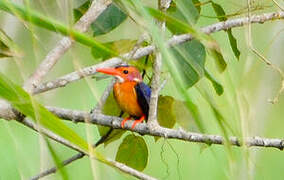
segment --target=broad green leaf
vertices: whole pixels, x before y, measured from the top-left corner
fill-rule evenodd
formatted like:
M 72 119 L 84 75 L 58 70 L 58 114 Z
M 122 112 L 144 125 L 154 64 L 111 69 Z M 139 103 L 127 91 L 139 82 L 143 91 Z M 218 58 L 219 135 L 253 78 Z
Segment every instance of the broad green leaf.
M 44 127 L 57 134 L 70 142 L 86 152 L 88 152 L 88 144 L 80 137 L 73 131 L 69 128 L 58 118 L 50 112 L 35 100 L 26 92 L 19 86 L 12 82 L 1 73 L 0 74 L 0 97 L 1 97 L 11 103 L 13 107 L 36 122 L 40 124 Z
M 233 36 L 232 31 L 231 29 L 230 29 L 226 31 L 229 39 L 230 44 L 234 54 L 239 61 L 240 53 L 240 52 L 237 46 L 237 41 L 235 37 Z M 212 0 L 211 3 L 211 4 L 217 16 L 219 21 L 226 21 L 227 19 L 226 14 L 224 10 L 221 5 L 218 4 L 213 2 Z
M 178 69 L 182 76 L 183 82 L 185 87 L 188 88 L 194 85 L 199 79 L 203 77 L 204 73 L 204 67 L 205 63 L 206 53 L 204 46 L 196 40 L 192 40 L 192 41 L 181 44 L 171 48 L 173 54 L 175 58 L 175 65 L 176 63 Z
M 191 0 L 183 0 L 179 1 L 173 0 L 175 1 L 172 1 L 170 6 L 167 11 L 167 14 L 185 23 L 195 24 L 197 21 L 199 17 L 199 13 L 198 11 Z M 184 33 L 180 31 L 172 26 L 167 26 L 170 31 L 174 34 L 175 34 Z
M 4 0 L 6 1 L 0 1 L 0 10 L 3 10 L 15 15 L 20 19 L 27 21 L 33 24 L 46 29 L 54 32 L 58 32 L 66 36 L 71 36 L 74 40 L 83 44 L 90 47 L 95 48 L 105 53 L 110 54 L 115 56 L 119 56 L 119 54 L 111 50 L 103 45 L 92 37 L 91 37 L 76 30 L 72 29 L 68 26 L 61 23 L 55 20 L 38 13 L 36 11 L 20 6 L 15 3 L 8 1 Z
M 113 3 L 97 18 L 97 20 L 91 24 L 92 29 L 93 31 L 93 35 L 96 36 L 108 33 L 109 32 L 117 27 L 125 20 L 126 20 L 127 16 L 120 8 Z
M 219 47 L 215 40 L 213 39 L 208 35 L 203 33 L 193 26 L 191 26 L 175 18 L 165 14 L 164 13 L 152 8 L 147 7 L 146 9 L 150 15 L 156 18 L 161 21 L 166 21 L 168 27 L 171 26 L 181 32 L 185 33 L 189 33 L 203 44 L 210 53 L 216 62 L 218 68 L 222 73 L 225 69 L 227 64 L 222 55 Z
M 196 124 L 193 118 L 192 114 L 187 107 L 185 102 L 177 100 L 175 100 L 173 104 L 173 110 L 176 117 L 176 122 L 182 127 L 187 130 L 194 131 L 198 131 L 197 125 Z
M 176 122 L 176 118 L 174 110 L 174 103 L 175 99 L 174 98 L 170 96 L 166 96 L 160 95 L 158 99 L 158 110 L 157 115 L 158 115 L 157 119 L 160 126 L 168 128 L 173 128 Z M 161 138 L 159 137 L 154 137 L 156 142 L 159 139 Z
M 129 52 L 135 45 L 137 41 L 136 40 L 122 39 L 121 40 L 105 43 L 103 45 L 116 52 L 119 54 L 123 54 Z M 108 53 L 103 52 L 98 49 L 94 48 L 92 48 L 92 54 L 94 58 L 99 59 L 107 59 L 112 57 L 112 55 Z
M 103 113 L 107 115 L 115 116 L 119 116 L 121 112 L 121 110 L 116 102 L 114 98 L 113 93 L 110 93 L 109 97 L 107 99 L 103 108 Z M 104 144 L 105 146 L 119 139 L 126 131 L 124 130 L 114 129 L 108 137 L 104 142 Z M 110 128 L 109 127 L 99 126 L 98 125 L 98 129 L 101 136 L 103 136 L 107 133 Z
M 148 160 L 148 149 L 146 144 L 143 138 L 139 136 L 136 136 L 131 134 L 131 135 L 126 136 L 123 141 L 120 145 L 116 155 L 116 161 L 120 162 L 124 164 L 140 171 L 144 170 L 147 164 Z
M 224 91 L 223 86 L 209 73 L 205 68 L 205 75 L 208 80 L 210 80 L 210 81 L 212 84 L 215 90 L 218 95 L 222 95 Z
M 87 0 L 87 1 L 77 8 L 75 9 L 73 9 L 73 14 L 75 22 L 78 21 L 89 8 L 91 4 L 91 0 Z
M 174 102 L 174 98 L 170 96 L 164 96 L 160 95 L 158 101 L 158 121 L 161 126 L 168 128 L 173 128 L 176 122 L 173 106 Z
M 113 3 L 109 6 L 108 6 L 106 10 L 102 12 L 99 16 L 91 25 L 93 31 L 93 35 L 96 36 L 108 33 L 109 32 L 119 26 L 125 19 L 126 21 L 127 16 L 118 6 Z M 87 1 L 77 8 L 73 10 L 74 18 L 76 22 L 86 11 L 87 11 L 91 4 L 91 2 L 92 1 L 88 0 Z

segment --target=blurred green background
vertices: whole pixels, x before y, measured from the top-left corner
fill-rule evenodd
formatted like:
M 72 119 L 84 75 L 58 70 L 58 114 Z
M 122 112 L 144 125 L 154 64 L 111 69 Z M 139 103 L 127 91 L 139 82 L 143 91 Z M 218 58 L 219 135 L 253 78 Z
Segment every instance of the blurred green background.
M 223 31 L 210 35 L 219 43 L 224 58 L 228 64 L 226 71 L 221 74 L 214 71 L 214 75 L 224 87 L 224 94 L 220 96 L 216 95 L 211 85 L 207 79 L 203 78 L 193 87 L 188 90 L 201 113 L 206 127 L 206 134 L 223 134 L 205 100 L 199 94 L 198 89 L 204 89 L 209 93 L 226 120 L 235 131 L 247 136 L 258 136 L 272 138 L 283 138 L 284 96 L 280 96 L 278 103 L 274 104 L 268 103 L 269 99 L 273 99 L 279 88 L 281 81 L 279 74 L 265 64 L 249 50 L 247 27 L 233 28 L 233 33 L 236 38 L 241 55 L 239 61 L 234 57 L 227 37 Z M 144 136 L 148 146 L 149 154 L 148 164 L 144 172 L 160 179 L 283 179 L 283 165 L 284 157 L 283 152 L 274 148 L 259 148 L 255 147 L 247 148 L 232 147 L 231 151 L 220 145 L 206 145 L 175 140 L 169 140 L 161 139 L 155 143 L 153 136 Z M 16 122 L 0 120 L 0 179 L 27 179 L 54 165 L 50 154 L 42 138 L 36 133 Z M 12 39 L 22 52 L 22 57 L 16 58 L 5 58 L 0 61 L 0 71 L 21 86 L 24 82 L 62 36 L 19 20 L 10 14 L 0 11 L 0 26 Z M 94 106 L 110 80 L 110 78 L 97 81 L 91 78 L 86 78 L 63 87 L 35 96 L 45 105 L 90 111 Z M 274 64 L 283 69 L 284 35 L 284 20 L 252 25 L 252 43 L 256 49 Z M 94 160 L 93 168 L 88 156 L 65 167 L 69 179 L 135 179 Z M 92 57 L 90 48 L 76 43 L 73 47 L 64 55 L 48 75 L 44 81 L 51 80 L 80 68 L 100 62 Z M 82 4 L 84 0 L 30 0 L 29 3 L 32 8 L 45 15 L 58 20 L 68 25 L 72 24 L 72 9 Z M 105 42 L 123 39 L 137 39 L 142 32 L 136 24 L 128 18 L 117 28 L 105 35 L 97 37 L 98 41 Z M 66 124 L 91 143 L 99 139 L 99 134 L 95 125 L 74 124 L 66 121 Z M 246 0 L 230 1 L 214 0 L 224 8 L 227 14 L 231 14 L 241 11 L 246 12 Z M 197 25 L 202 27 L 219 21 L 215 18 L 208 18 L 216 16 L 211 6 L 203 4 Z M 279 10 L 270 0 L 260 0 L 253 3 L 254 8 L 259 6 L 259 10 L 252 12 L 257 14 Z M 97 150 L 114 160 L 117 149 L 123 138 L 121 138 L 105 147 L 101 145 Z M 52 141 L 53 146 L 62 161 L 77 152 Z M 161 94 L 181 98 L 169 80 Z M 213 67 L 212 58 L 207 56 L 206 67 Z M 45 179 L 61 179 L 60 175 L 56 174 L 45 177 Z M 194 130 L 193 120 L 189 120 L 188 130 Z M 153 5 L 157 4 L 156 0 L 150 3 L 145 0 L 144 3 Z M 124 137 L 132 132 L 128 132 L 123 135 Z M 245 16 L 245 13 L 238 16 Z M 89 30 L 88 34 L 92 34 Z

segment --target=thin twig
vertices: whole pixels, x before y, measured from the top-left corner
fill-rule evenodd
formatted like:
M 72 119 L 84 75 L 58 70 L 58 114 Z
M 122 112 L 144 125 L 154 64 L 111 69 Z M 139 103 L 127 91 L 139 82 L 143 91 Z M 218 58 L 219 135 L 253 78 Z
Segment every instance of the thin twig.
M 32 180 L 37 180 L 51 174 L 56 173 L 56 172 L 58 169 L 57 167 L 53 167 L 49 169 L 42 172 L 35 176 L 30 179 Z M 86 154 L 82 153 L 79 153 L 75 155 L 70 158 L 67 159 L 63 161 L 60 165 L 60 167 L 66 166 L 71 163 L 79 159 L 83 158 Z M 101 136 L 101 138 L 92 146 L 95 147 L 96 147 L 103 143 L 108 137 L 111 133 L 113 130 L 111 127 L 108 132 L 103 136 Z
M 47 129 L 42 128 L 36 124 L 26 118 L 23 121 L 21 116 L 18 116 L 17 121 L 32 129 L 43 134 L 57 142 L 62 144 L 68 147 L 81 153 L 85 153 L 84 151 L 77 147 L 72 144 L 59 136 L 58 136 L 50 131 L 46 130 Z M 134 169 L 123 164 L 112 160 L 108 158 L 107 157 L 104 161 L 100 161 L 102 160 L 98 159 L 100 162 L 106 163 L 119 170 L 135 177 L 142 179 L 151 180 L 152 180 L 156 179 L 152 177 Z M 88 117 L 83 117 L 83 119 L 87 118 Z
M 34 89 L 33 93 L 36 94 L 51 90 L 59 87 L 63 87 L 70 83 L 78 80 L 84 77 L 94 75 L 96 72 L 96 68 L 104 67 L 108 67 L 115 66 L 123 62 L 121 58 L 115 57 L 110 59 L 106 60 L 101 63 L 78 70 L 58 78 L 52 81 L 46 82 L 40 85 Z M 238 18 L 216 23 L 205 27 L 201 28 L 201 31 L 208 34 L 237 27 L 241 27 L 248 24 L 248 16 L 243 18 Z M 252 23 L 263 23 L 267 21 L 282 19 L 284 18 L 284 10 L 279 12 L 266 13 L 264 14 L 251 16 L 250 21 Z M 172 46 L 186 42 L 191 40 L 194 38 L 189 34 L 184 34 L 180 35 L 177 35 L 168 40 L 167 45 Z M 154 45 L 150 45 L 145 47 L 137 49 L 136 53 L 134 54 L 132 59 L 136 60 L 144 56 L 151 54 L 155 49 Z M 129 54 L 128 52 L 121 57 L 127 58 Z
M 252 19 L 251 12 L 251 4 L 250 0 L 247 0 L 248 12 L 247 11 L 248 21 L 248 45 L 251 51 L 261 59 L 265 64 L 269 66 L 274 70 L 280 75 L 281 79 L 280 87 L 277 93 L 273 99 L 274 100 L 268 100 L 273 104 L 277 103 L 280 96 L 284 90 L 284 74 L 282 70 L 277 66 L 275 65 L 261 54 L 253 45 L 252 40 L 252 34 L 251 23 Z
M 24 85 L 24 89 L 29 92 L 32 92 L 35 87 L 39 84 L 44 77 L 52 68 L 68 49 L 70 49 L 74 41 L 69 37 L 63 37 L 56 45 L 47 55 L 36 70 L 35 71 L 25 83 Z M 93 1 L 90 7 L 86 13 L 78 20 L 74 27 L 74 29 L 78 30 L 80 32 L 86 32 L 89 27 L 94 20 L 110 5 L 112 1 L 110 0 L 96 0 L 98 1 Z
M 162 66 L 162 56 L 160 52 L 157 52 L 156 54 L 156 58 L 153 65 L 153 76 L 151 86 L 151 97 L 149 107 L 148 123 L 150 130 L 153 130 L 159 127 L 159 125 L 157 119 L 157 109 L 159 93 L 159 89 L 160 77 Z M 163 12 L 167 12 L 165 11 L 169 8 L 171 1 L 172 0 L 159 0 L 159 9 Z M 158 24 L 161 29 L 161 34 L 164 34 L 165 28 L 165 22 L 158 22 Z

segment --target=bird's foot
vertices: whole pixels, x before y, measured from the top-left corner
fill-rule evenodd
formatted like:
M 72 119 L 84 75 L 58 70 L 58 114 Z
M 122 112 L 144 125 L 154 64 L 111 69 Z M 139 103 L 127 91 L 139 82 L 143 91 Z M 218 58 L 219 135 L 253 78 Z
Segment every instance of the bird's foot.
M 121 123 L 121 126 L 123 129 L 126 122 L 127 121 L 131 119 L 131 117 L 128 117 L 124 119 Z
M 143 122 L 143 121 L 145 118 L 144 114 L 140 119 L 134 121 L 133 125 L 132 125 L 131 129 L 134 129 L 137 124 Z

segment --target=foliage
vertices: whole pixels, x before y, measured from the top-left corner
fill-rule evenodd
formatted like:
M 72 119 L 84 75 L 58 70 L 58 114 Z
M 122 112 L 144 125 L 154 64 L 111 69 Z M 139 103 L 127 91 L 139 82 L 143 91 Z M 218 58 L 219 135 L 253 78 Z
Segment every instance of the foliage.
M 260 170 L 256 167 L 251 167 L 255 160 L 250 156 L 251 151 L 245 148 L 236 150 L 229 145 L 230 136 L 234 135 L 241 139 L 247 135 L 258 133 L 256 129 L 264 123 L 259 121 L 256 127 L 252 118 L 254 111 L 261 116 L 257 118 L 263 120 L 268 107 L 262 99 L 257 99 L 265 108 L 253 107 L 260 82 L 259 77 L 262 72 L 258 65 L 245 64 L 252 58 L 241 59 L 249 54 L 239 47 L 247 47 L 244 39 L 234 30 L 228 29 L 213 36 L 200 31 L 200 27 L 217 21 L 222 22 L 230 19 L 232 15 L 238 15 L 248 10 L 228 6 L 230 2 L 190 0 L 173 0 L 168 10 L 163 12 L 158 9 L 156 1 L 142 1 L 138 0 L 128 1 L 117 0 L 107 7 L 92 24 L 87 33 L 83 33 L 71 28 L 88 9 L 92 1 L 73 1 L 80 5 L 68 4 L 68 12 L 60 12 L 61 8 L 48 10 L 57 3 L 43 2 L 45 6 L 39 2 L 27 1 L 20 5 L 12 1 L 2 0 L 0 4 L 0 10 L 7 12 L 24 25 L 18 31 L 23 34 L 14 36 L 12 31 L 6 27 L 0 27 L 0 56 L 1 60 L 0 69 L 4 69 L 6 73 L 0 73 L 0 97 L 9 102 L 14 108 L 46 129 L 58 135 L 91 156 L 88 160 L 94 157 L 108 165 L 113 166 L 102 154 L 115 155 L 115 160 L 140 171 L 144 171 L 161 179 L 165 179 L 165 171 L 168 179 L 172 179 L 178 176 L 202 179 L 216 177 L 220 179 L 237 178 L 242 174 L 242 178 L 258 179 Z M 152 66 L 154 62 L 156 52 L 161 52 L 163 59 L 163 65 L 161 79 L 169 77 L 169 81 L 159 97 L 158 102 L 158 121 L 161 126 L 167 128 L 182 128 L 188 131 L 197 131 L 208 134 L 220 134 L 224 136 L 225 148 L 210 146 L 202 147 L 166 139 L 161 139 L 145 136 L 119 129 L 112 129 L 98 125 L 90 131 L 88 125 L 74 125 L 66 124 L 47 110 L 42 104 L 53 104 L 62 103 L 66 106 L 85 108 L 94 104 L 92 96 L 97 98 L 102 94 L 96 93 L 103 89 L 105 81 L 101 80 L 91 84 L 94 94 L 88 94 L 89 87 L 78 83 L 55 92 L 51 95 L 37 98 L 24 91 L 19 84 L 22 80 L 12 82 L 21 74 L 25 79 L 31 72 L 32 67 L 36 67 L 38 60 L 49 46 L 48 42 L 41 42 L 42 36 L 49 36 L 51 41 L 59 34 L 71 37 L 75 43 L 86 45 L 82 47 L 75 45 L 71 51 L 65 58 L 58 73 L 51 72 L 51 78 L 65 72 L 73 63 L 76 69 L 83 64 L 94 64 L 92 57 L 99 62 L 114 57 L 118 57 L 132 50 L 136 46 L 142 32 L 150 36 L 147 40 L 147 45 L 154 45 L 157 51 L 136 61 L 128 61 L 146 73 L 145 83 L 151 83 L 153 73 Z M 61 162 L 69 151 L 60 147 L 44 138 L 54 163 L 60 169 L 59 174 L 61 179 L 76 178 L 81 173 L 90 174 L 89 162 L 84 162 L 79 164 L 76 171 L 62 166 Z M 26 143 L 14 147 L 16 153 L 24 153 L 29 143 L 34 135 L 30 135 L 28 141 L 22 141 L 23 135 L 17 136 L 13 134 L 26 133 L 26 129 L 18 131 L 12 124 L 11 128 L 2 128 L 0 132 L 2 141 L 6 141 L 7 131 L 11 131 L 11 137 L 9 142 Z M 264 167 L 265 172 L 276 179 L 280 171 L 276 168 L 267 167 L 271 162 L 271 154 L 281 167 L 281 161 L 277 152 L 258 153 L 262 159 L 258 160 Z M 127 117 L 121 111 L 112 94 L 107 99 L 102 111 L 105 115 Z M 182 34 L 192 34 L 193 40 L 169 47 L 166 42 L 170 37 Z M 109 179 L 121 175 L 116 172 L 102 167 L 97 168 L 92 163 L 93 171 L 106 171 L 101 173 Z M 90 148 L 90 144 L 96 139 L 108 135 L 103 141 L 104 147 Z M 32 174 L 20 172 L 28 166 L 22 165 L 15 170 L 22 178 L 27 179 Z M 12 152 L 10 147 L 0 141 L 0 145 L 5 153 L 0 152 L 0 157 L 9 157 L 3 154 Z M 251 2 L 252 10 L 262 9 L 266 10 L 268 6 Z M 157 21 L 165 21 L 165 32 L 161 34 L 161 28 L 157 25 Z M 267 32 L 263 35 L 254 34 L 259 42 L 268 37 Z M 37 159 L 32 161 L 35 165 L 31 172 L 38 172 L 39 163 Z M 259 24 L 257 28 L 264 27 L 265 31 L 270 28 Z M 5 166 L 7 162 L 17 164 L 10 160 L 3 160 Z M 65 19 L 70 19 L 69 24 L 61 22 Z M 228 42 L 221 39 L 223 35 L 228 38 Z M 230 57 L 235 57 L 240 61 L 232 61 Z M 97 129 L 98 135 L 90 136 Z M 254 172 L 255 178 L 246 172 Z M 270 91 L 266 82 L 265 91 Z M 278 133 L 267 131 L 273 136 Z M 9 174 L 9 170 L 5 167 L 5 173 Z M 270 43 L 277 40 L 282 38 L 274 38 Z M 29 162 L 19 160 L 20 164 Z M 10 68 L 5 69 L 6 62 Z M 22 58 L 22 50 L 26 56 Z M 282 126 L 274 125 L 274 129 Z M 86 135 L 90 142 L 85 141 Z M 165 148 L 166 142 L 170 148 Z M 84 163 L 87 168 L 80 165 Z M 55 97 L 54 103 L 51 96 Z M 128 33 L 126 37 L 123 31 Z M 242 169 L 248 170 L 243 173 Z M 200 149 L 202 153 L 198 154 Z

